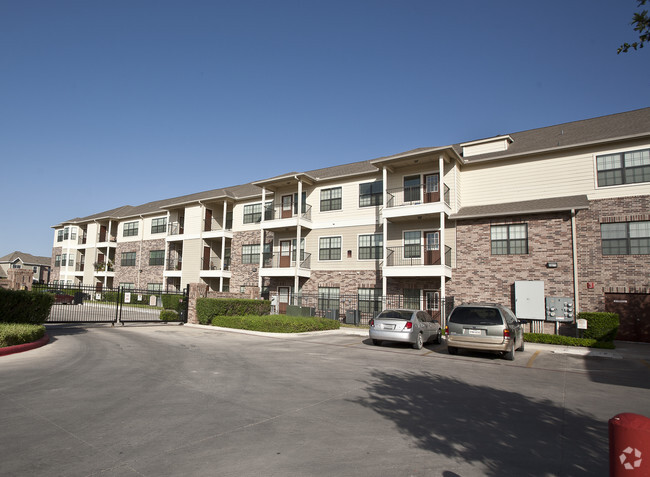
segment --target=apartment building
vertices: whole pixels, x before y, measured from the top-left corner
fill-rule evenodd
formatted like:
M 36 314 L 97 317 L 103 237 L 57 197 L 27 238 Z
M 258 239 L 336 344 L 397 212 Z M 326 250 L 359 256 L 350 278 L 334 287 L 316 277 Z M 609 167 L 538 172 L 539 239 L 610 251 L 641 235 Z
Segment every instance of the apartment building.
M 158 290 L 183 288 L 187 283 L 201 283 L 215 291 L 244 291 L 252 286 L 279 297 L 280 310 L 296 295 L 318 295 L 318 307 L 341 309 L 343 297 L 356 296 L 359 308 L 370 313 L 382 307 L 386 296 L 400 296 L 402 305 L 439 312 L 444 299 L 499 302 L 524 309 L 523 299 L 517 305 L 517 286 L 532 282 L 544 297 L 570 298 L 572 310 L 603 310 L 625 300 L 636 303 L 648 299 L 650 259 L 650 108 L 444 146 L 417 149 L 381 158 L 302 172 L 291 172 L 253 182 L 135 206 L 126 206 L 82 218 L 76 218 L 54 226 L 52 279 L 59 283 Z

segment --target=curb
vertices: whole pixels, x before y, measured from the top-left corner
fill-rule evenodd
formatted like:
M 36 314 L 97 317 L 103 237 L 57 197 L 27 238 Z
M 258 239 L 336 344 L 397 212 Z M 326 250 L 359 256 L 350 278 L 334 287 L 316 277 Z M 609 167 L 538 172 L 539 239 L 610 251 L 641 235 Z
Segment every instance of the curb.
M 0 356 L 3 356 L 22 352 L 38 348 L 43 346 L 49 342 L 49 335 L 46 333 L 42 338 L 34 342 L 11 346 L 0 348 Z

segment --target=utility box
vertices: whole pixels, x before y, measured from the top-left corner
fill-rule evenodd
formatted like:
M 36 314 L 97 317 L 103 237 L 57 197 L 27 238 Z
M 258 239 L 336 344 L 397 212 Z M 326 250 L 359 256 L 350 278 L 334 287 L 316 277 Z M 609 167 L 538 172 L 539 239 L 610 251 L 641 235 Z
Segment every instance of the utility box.
M 563 322 L 573 322 L 574 318 L 574 303 L 572 298 L 566 297 L 546 297 L 546 321 Z
M 325 318 L 330 319 L 338 320 L 339 310 L 337 309 L 327 309 L 325 314 Z
M 348 324 L 359 325 L 360 321 L 360 310 L 346 310 L 345 323 Z
M 514 281 L 515 297 L 515 313 L 518 319 L 539 320 L 545 320 L 545 308 L 544 281 Z

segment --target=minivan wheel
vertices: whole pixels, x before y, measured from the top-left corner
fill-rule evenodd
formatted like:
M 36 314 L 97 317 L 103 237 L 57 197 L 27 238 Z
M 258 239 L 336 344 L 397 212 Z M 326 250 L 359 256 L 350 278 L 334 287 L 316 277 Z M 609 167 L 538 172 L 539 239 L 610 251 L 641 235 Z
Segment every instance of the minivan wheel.
M 504 353 L 503 357 L 507 360 L 512 361 L 514 360 L 514 343 L 513 346 L 510 350 L 510 351 Z
M 418 333 L 415 343 L 413 343 L 413 348 L 418 350 L 423 348 L 423 340 L 422 333 Z
M 450 346 L 448 346 L 448 350 L 449 354 L 453 355 L 457 355 L 458 353 L 458 348 Z

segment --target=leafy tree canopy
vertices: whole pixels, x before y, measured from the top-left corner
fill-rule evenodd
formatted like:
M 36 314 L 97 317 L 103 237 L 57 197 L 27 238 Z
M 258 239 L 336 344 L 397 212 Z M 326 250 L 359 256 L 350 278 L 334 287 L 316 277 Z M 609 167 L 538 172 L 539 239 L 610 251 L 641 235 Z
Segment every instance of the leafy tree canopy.
M 650 17 L 647 10 L 644 10 L 640 12 L 634 13 L 633 20 L 630 24 L 634 25 L 634 30 L 640 33 L 639 40 L 632 43 L 625 43 L 618 48 L 617 53 L 626 52 L 632 47 L 635 51 L 638 48 L 643 48 L 645 42 L 650 42 Z M 646 4 L 647 0 L 638 0 L 638 8 Z

